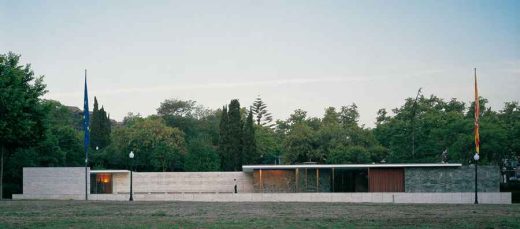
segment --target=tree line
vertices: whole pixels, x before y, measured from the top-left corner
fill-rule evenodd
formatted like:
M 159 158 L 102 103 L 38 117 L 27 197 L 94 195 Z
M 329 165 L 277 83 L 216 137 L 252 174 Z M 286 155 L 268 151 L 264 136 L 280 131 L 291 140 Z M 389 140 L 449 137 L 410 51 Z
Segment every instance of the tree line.
M 407 98 L 403 105 L 390 111 L 383 109 L 378 111 L 374 129 L 359 124 L 358 106 L 354 103 L 339 107 L 326 107 L 323 117 L 310 117 L 305 110 L 297 109 L 285 120 L 273 120 L 266 103 L 259 97 L 251 104 L 243 106 L 236 98 L 220 109 L 210 109 L 191 100 L 167 99 L 158 106 L 156 114 L 145 117 L 130 113 L 119 123 L 111 120 L 107 110 L 95 97 L 90 123 L 89 166 L 94 169 L 129 169 L 132 163 L 136 171 L 240 171 L 243 164 L 292 164 L 310 162 L 334 164 L 345 163 L 380 163 L 441 162 L 441 152 L 447 152 L 448 162 L 469 164 L 474 153 L 473 130 L 474 103 L 465 103 L 456 99 L 446 100 L 433 96 L 420 96 L 416 98 Z M 19 55 L 10 53 L 0 55 L 0 182 L 4 197 L 21 192 L 22 168 L 34 166 L 84 166 L 82 118 L 81 110 L 66 106 L 57 101 L 41 99 L 47 91 L 42 76 L 36 77 L 30 66 L 19 64 Z M 506 102 L 501 110 L 496 111 L 489 108 L 487 99 L 480 97 L 481 163 L 501 164 L 507 159 L 514 159 L 520 157 L 520 107 L 517 101 Z M 128 155 L 132 150 L 136 156 L 131 162 Z

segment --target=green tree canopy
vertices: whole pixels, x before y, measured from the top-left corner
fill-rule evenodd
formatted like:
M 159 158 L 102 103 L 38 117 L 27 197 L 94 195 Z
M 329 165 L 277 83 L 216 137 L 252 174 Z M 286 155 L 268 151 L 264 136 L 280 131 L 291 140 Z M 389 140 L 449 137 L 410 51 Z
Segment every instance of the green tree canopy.
M 251 109 L 255 118 L 256 124 L 260 126 L 262 126 L 271 127 L 272 125 L 273 119 L 271 115 L 271 113 L 269 113 L 267 109 L 267 105 L 264 103 L 260 97 L 257 97 L 253 104 L 252 108 Z
M 135 155 L 135 164 L 137 168 L 146 171 L 171 171 L 183 169 L 183 158 L 187 151 L 183 132 L 176 128 L 168 127 L 160 117 L 151 116 L 147 118 L 136 120 L 132 125 L 120 127 L 115 129 L 112 135 L 113 142 L 107 150 L 104 164 L 110 167 L 128 168 L 129 163 L 128 154 L 133 151 Z
M 4 160 L 18 149 L 36 144 L 44 138 L 45 130 L 45 123 L 44 125 L 45 112 L 41 104 L 40 97 L 46 93 L 45 86 L 43 83 L 43 76 L 35 77 L 33 72 L 29 64 L 24 66 L 19 64 L 20 56 L 13 53 L 9 53 L 0 55 L 0 148 L 0 199 L 3 198 L 3 184 Z

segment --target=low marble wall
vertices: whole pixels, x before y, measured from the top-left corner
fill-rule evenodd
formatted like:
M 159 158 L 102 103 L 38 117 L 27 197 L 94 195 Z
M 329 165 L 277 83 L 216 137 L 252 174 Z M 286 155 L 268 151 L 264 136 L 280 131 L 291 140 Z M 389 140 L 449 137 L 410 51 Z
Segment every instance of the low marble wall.
M 134 201 L 187 201 L 210 202 L 332 202 L 355 203 L 386 203 L 409 204 L 474 204 L 474 193 L 467 193 L 240 193 L 236 194 L 230 193 L 206 194 L 202 193 L 186 193 L 170 194 L 166 193 L 158 194 L 134 194 Z M 479 203 L 484 204 L 511 204 L 511 193 L 489 192 L 485 193 L 479 193 Z M 91 194 L 88 199 L 103 201 L 109 200 L 114 201 L 128 201 L 130 195 L 126 194 Z M 56 198 L 56 196 L 34 195 L 13 195 L 13 199 L 67 199 L 65 198 Z
M 51 199 L 59 198 L 60 199 L 85 199 L 85 167 L 25 167 L 23 170 L 23 194 L 28 196 L 35 195 L 42 195 L 47 196 Z M 90 193 L 90 176 L 87 176 L 87 188 Z M 89 168 L 87 168 L 87 173 L 89 173 Z
M 253 188 L 252 175 L 241 172 L 133 172 L 133 192 L 136 194 L 173 193 L 193 192 L 194 193 L 230 193 L 234 192 L 235 178 L 237 183 L 238 192 L 253 192 Z M 115 194 L 121 193 L 125 194 L 129 193 L 130 183 L 129 173 L 123 174 L 115 174 L 113 177 L 113 189 Z

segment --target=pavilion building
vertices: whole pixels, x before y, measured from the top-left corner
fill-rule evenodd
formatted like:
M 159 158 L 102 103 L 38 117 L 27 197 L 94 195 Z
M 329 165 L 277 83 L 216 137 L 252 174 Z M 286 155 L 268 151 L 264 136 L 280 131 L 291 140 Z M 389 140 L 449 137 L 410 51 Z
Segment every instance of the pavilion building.
M 383 202 L 406 203 L 474 203 L 474 167 L 457 164 L 438 164 L 309 164 L 287 165 L 244 165 L 241 172 L 133 172 L 132 184 L 134 200 L 215 201 L 291 201 L 340 202 Z M 85 199 L 85 167 L 29 167 L 23 169 L 23 194 L 14 194 L 12 199 Z M 128 200 L 130 189 L 130 170 L 93 170 L 87 169 L 87 181 L 88 199 L 93 200 Z M 511 193 L 499 193 L 500 172 L 497 166 L 478 166 L 478 193 L 482 203 L 511 203 Z

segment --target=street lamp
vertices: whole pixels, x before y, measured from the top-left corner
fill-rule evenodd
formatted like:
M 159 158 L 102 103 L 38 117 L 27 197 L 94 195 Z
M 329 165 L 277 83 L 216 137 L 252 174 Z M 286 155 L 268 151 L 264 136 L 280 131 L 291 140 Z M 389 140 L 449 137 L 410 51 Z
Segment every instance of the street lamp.
M 477 152 L 474 156 L 475 164 L 475 199 L 474 204 L 478 204 L 478 196 L 477 192 L 478 194 L 477 185 L 477 166 L 479 158 L 479 154 Z
M 129 155 L 129 157 L 132 162 L 131 161 L 130 177 L 130 196 L 129 201 L 133 201 L 133 193 L 132 188 L 133 184 L 132 183 L 133 179 L 132 175 L 133 176 L 132 172 L 133 170 L 133 162 L 134 154 L 132 150 Z

